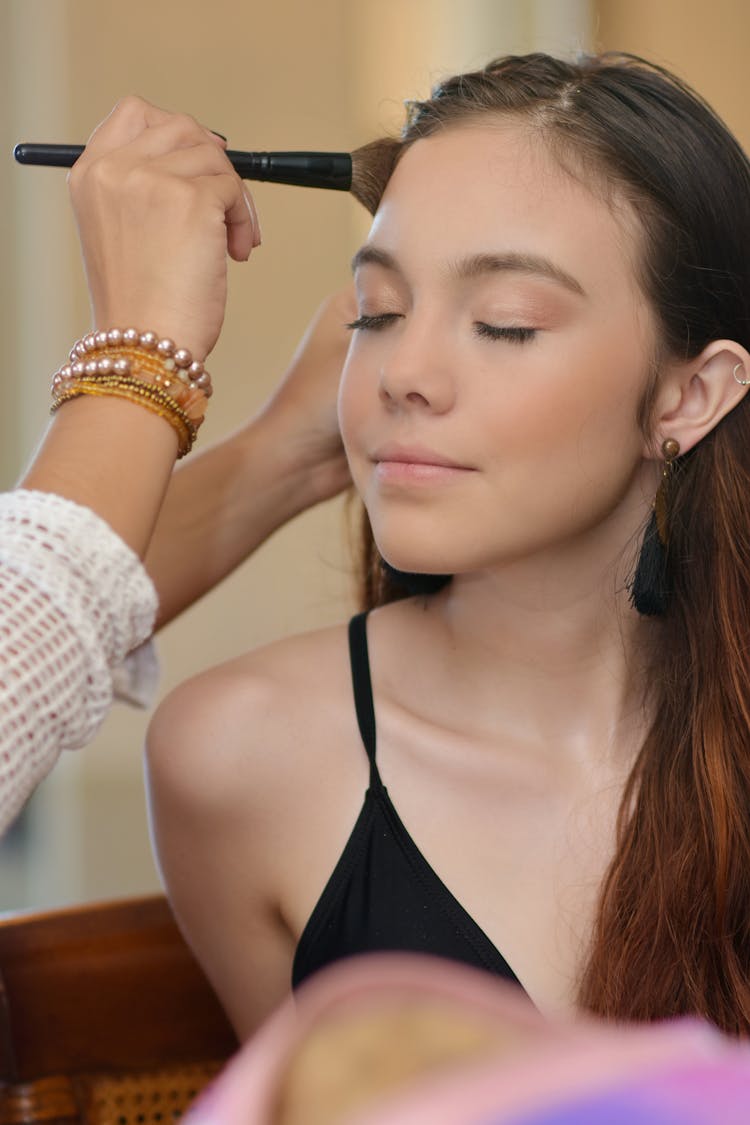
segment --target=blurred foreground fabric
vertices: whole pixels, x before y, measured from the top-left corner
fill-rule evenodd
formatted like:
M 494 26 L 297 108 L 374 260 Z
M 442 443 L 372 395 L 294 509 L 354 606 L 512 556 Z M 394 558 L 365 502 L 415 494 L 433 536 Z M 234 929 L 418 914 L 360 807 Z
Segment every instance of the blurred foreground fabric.
M 425 957 L 395 954 L 352 959 L 319 974 L 286 1003 L 244 1048 L 186 1118 L 190 1125 L 429 1125 L 745 1125 L 750 1121 L 750 1047 L 730 1042 L 699 1020 L 684 1019 L 653 1025 L 620 1028 L 587 1019 L 566 1023 L 546 1021 L 512 985 L 470 968 Z

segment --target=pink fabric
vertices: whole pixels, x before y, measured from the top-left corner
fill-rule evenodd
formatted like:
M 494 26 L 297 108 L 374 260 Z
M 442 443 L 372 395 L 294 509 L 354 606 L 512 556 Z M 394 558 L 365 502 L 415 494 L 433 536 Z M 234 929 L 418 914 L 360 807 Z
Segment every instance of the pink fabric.
M 594 1114 L 579 1120 L 604 1120 L 601 1105 L 624 1107 L 637 1093 L 642 1106 L 652 1106 L 643 1122 L 735 1125 L 750 1121 L 750 1051 L 732 1044 L 697 1019 L 631 1028 L 618 1028 L 587 1019 L 565 1024 L 546 1021 L 512 985 L 470 968 L 425 957 L 395 954 L 359 958 L 337 965 L 313 978 L 264 1025 L 187 1117 L 188 1124 L 269 1125 L 273 1106 L 289 1058 L 311 1030 L 344 1013 L 362 1013 L 386 1000 L 449 1001 L 505 1032 L 507 1044 L 488 1060 L 450 1064 L 441 1075 L 416 1079 L 408 1088 L 382 1096 L 376 1107 L 346 1118 L 347 1125 L 495 1125 L 502 1123 L 541 1125 L 572 1122 L 579 1118 L 566 1116 L 571 1105 L 583 1114 L 588 1103 Z

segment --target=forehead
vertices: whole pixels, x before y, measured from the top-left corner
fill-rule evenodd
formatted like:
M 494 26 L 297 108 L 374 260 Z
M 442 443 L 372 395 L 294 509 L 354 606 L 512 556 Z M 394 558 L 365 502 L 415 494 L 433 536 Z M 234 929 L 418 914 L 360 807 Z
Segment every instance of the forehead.
M 606 196 L 598 183 L 589 188 L 583 180 L 565 170 L 547 146 L 540 132 L 521 122 L 500 119 L 493 123 L 474 122 L 448 128 L 414 143 L 403 155 L 389 181 L 373 223 L 369 241 L 389 251 L 407 266 L 411 262 L 415 268 L 471 254 L 490 252 L 516 252 L 547 257 L 578 277 L 586 291 L 630 292 L 637 290 L 636 269 L 640 228 L 628 204 Z

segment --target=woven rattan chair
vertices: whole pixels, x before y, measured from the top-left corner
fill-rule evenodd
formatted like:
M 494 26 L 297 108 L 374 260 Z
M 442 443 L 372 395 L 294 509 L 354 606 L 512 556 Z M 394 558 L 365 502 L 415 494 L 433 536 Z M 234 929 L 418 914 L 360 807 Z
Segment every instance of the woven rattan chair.
M 158 897 L 76 907 L 65 910 L 0 917 L 0 1125 L 171 1125 L 237 1046 L 235 1036 L 208 983 L 180 935 L 164 898 Z

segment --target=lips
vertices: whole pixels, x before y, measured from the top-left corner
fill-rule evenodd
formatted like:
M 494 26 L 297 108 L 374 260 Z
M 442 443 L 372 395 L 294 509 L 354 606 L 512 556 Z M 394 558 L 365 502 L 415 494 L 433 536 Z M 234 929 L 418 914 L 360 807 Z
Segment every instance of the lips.
M 474 471 L 474 466 L 456 460 L 440 452 L 421 445 L 404 445 L 389 443 L 377 448 L 370 459 L 376 464 L 385 464 L 422 466 L 465 471 Z

